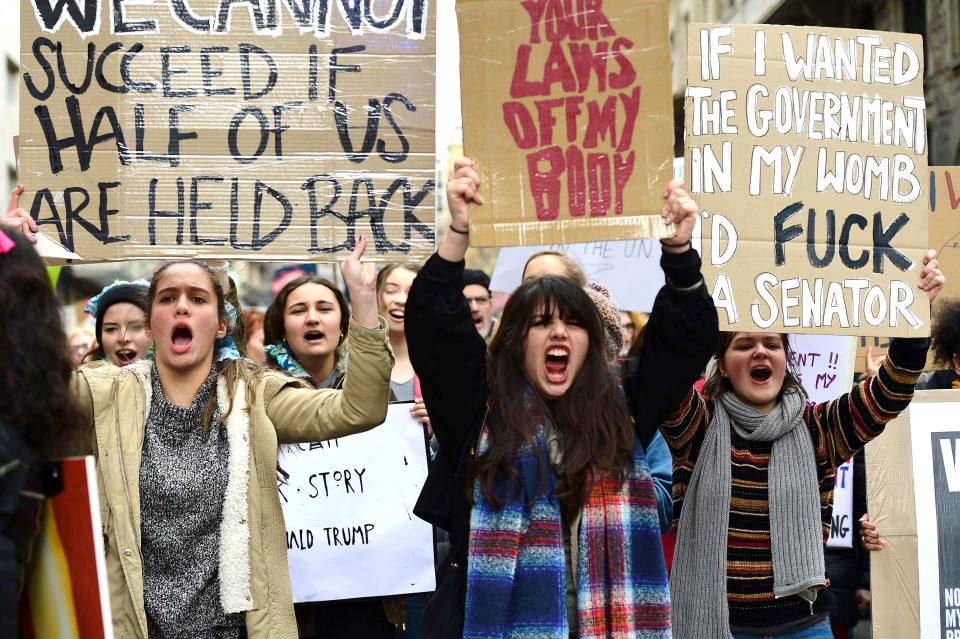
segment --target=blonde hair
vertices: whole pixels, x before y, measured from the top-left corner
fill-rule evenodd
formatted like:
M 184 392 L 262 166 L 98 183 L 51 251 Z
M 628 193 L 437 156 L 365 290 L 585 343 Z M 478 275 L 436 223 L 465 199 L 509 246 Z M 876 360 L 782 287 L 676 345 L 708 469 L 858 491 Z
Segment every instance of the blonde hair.
M 563 275 L 572 280 L 582 287 L 586 285 L 586 277 L 581 267 L 574 259 L 563 253 L 552 249 L 545 249 L 536 252 L 528 258 L 523 268 L 522 274 L 525 274 L 531 262 L 540 257 L 547 256 L 555 257 L 563 264 L 564 270 Z

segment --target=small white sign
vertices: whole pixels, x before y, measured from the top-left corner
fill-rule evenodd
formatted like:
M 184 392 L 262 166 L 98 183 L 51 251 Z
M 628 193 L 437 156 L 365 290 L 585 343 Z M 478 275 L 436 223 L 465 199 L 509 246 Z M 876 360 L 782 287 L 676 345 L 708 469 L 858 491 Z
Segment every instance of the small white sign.
M 370 431 L 323 442 L 296 445 L 293 451 L 283 450 L 278 464 L 290 477 L 279 486 L 286 527 L 290 572 L 295 602 L 323 601 L 426 592 L 435 590 L 433 527 L 412 513 L 427 474 L 427 454 L 423 426 L 410 416 L 410 403 L 395 403 L 390 405 L 385 423 Z
M 651 311 L 657 293 L 664 283 L 664 276 L 659 264 L 661 253 L 660 242 L 656 239 L 646 239 L 519 247 L 501 247 L 491 280 L 490 290 L 512 293 L 522 282 L 523 268 L 530 256 L 539 250 L 550 249 L 564 253 L 581 266 L 588 281 L 594 281 L 606 286 L 612 299 L 621 309 L 645 312 Z
M 854 469 L 851 458 L 837 468 L 834 487 L 832 521 L 830 533 L 827 543 L 827 547 L 838 548 L 853 548 L 853 477 Z

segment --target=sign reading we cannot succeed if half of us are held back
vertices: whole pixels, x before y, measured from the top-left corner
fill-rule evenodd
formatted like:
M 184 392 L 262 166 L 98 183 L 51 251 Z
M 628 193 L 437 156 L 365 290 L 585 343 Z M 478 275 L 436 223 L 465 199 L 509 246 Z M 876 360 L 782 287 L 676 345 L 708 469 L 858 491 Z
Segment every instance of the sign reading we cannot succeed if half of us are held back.
M 461 85 L 465 151 L 479 162 L 486 205 L 475 209 L 471 221 L 471 245 L 510 246 L 647 238 L 673 234 L 660 217 L 665 187 L 672 176 L 673 112 L 670 90 L 670 56 L 667 0 L 460 0 L 457 4 L 461 50 Z
M 922 42 L 916 35 L 763 25 L 690 25 L 687 97 L 686 101 L 687 184 L 702 208 L 704 273 L 725 330 L 759 330 L 858 335 L 923 335 L 929 332 L 928 294 L 917 287 L 927 240 L 927 200 L 920 192 L 927 178 Z
M 23 0 L 21 15 L 21 176 L 26 189 L 20 203 L 32 214 L 60 257 L 94 259 L 190 255 L 258 259 L 338 259 L 353 248 L 361 233 L 372 242 L 367 256 L 383 259 L 426 256 L 434 246 L 434 19 L 427 0 L 175 0 L 147 3 L 130 0 Z

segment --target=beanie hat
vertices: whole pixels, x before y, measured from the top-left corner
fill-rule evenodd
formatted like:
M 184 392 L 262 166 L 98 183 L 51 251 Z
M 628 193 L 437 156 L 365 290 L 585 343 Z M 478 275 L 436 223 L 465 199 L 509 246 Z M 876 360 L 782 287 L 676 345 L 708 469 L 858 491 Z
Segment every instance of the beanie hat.
M 623 347 L 623 331 L 620 319 L 620 308 L 611 300 L 607 287 L 595 282 L 590 282 L 583 288 L 594 303 L 600 315 L 605 330 L 604 335 L 608 359 L 614 362 Z
M 147 286 L 138 282 L 133 283 L 127 282 L 119 282 L 105 288 L 87 307 L 86 311 L 94 316 L 96 321 L 95 328 L 95 333 L 98 344 L 102 344 L 102 326 L 106 310 L 114 304 L 124 302 L 132 304 L 146 313 L 147 291 Z
M 464 269 L 463 276 L 464 286 L 473 285 L 481 285 L 489 291 L 490 289 L 490 278 L 484 271 L 476 269 Z

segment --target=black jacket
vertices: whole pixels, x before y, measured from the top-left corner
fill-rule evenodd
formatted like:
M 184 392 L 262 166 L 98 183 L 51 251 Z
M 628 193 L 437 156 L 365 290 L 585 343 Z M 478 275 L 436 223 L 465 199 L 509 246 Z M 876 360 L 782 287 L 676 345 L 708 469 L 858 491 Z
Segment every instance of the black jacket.
M 411 360 L 420 380 L 422 391 L 440 447 L 416 506 L 415 513 L 432 524 L 449 531 L 451 547 L 447 562 L 439 569 L 438 588 L 427 607 L 423 625 L 424 639 L 461 637 L 465 602 L 467 549 L 471 506 L 467 498 L 467 479 L 487 407 L 486 344 L 476 330 L 463 292 L 463 262 L 451 263 L 434 254 L 421 269 L 412 286 L 405 307 L 406 333 Z M 642 444 L 646 446 L 665 414 L 681 400 L 717 348 L 718 324 L 716 309 L 701 279 L 699 254 L 691 250 L 679 255 L 665 254 L 660 261 L 668 282 L 658 294 L 645 334 L 645 343 L 639 356 L 625 364 L 623 384 Z
M 33 543 L 38 531 L 42 507 L 45 498 L 58 493 L 62 487 L 59 468 L 59 464 L 48 462 L 42 455 L 31 449 L 14 428 L 0 419 L 0 637 L 19 637 L 17 630 L 17 612 L 18 598 L 27 561 L 30 557 Z
M 825 548 L 825 557 L 826 573 L 830 581 L 829 591 L 835 603 L 835 607 L 830 614 L 831 621 L 837 625 L 855 626 L 859 619 L 859 610 L 856 597 L 856 589 L 870 589 L 870 565 L 868 551 L 862 547 L 860 539 L 860 519 L 867 511 L 866 483 L 864 453 L 861 448 L 853 457 L 853 490 L 851 531 L 853 543 L 853 548 Z

